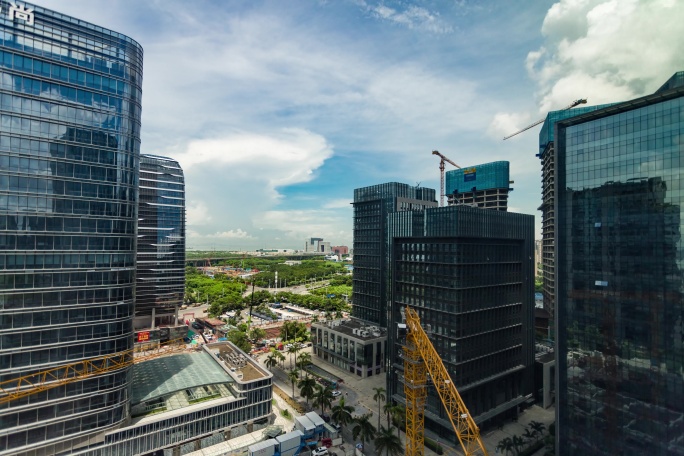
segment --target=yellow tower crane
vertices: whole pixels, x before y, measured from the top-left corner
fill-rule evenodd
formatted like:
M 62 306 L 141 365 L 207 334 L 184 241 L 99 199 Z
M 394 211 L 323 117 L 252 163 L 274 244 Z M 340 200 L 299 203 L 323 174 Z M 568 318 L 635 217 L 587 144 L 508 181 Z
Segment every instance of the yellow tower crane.
M 444 181 L 445 161 L 451 164 L 457 168 L 461 169 L 461 167 L 446 157 L 438 151 L 435 150 L 431 153 L 440 157 L 440 163 L 439 167 L 440 171 L 440 207 L 444 207 L 444 200 L 445 188 Z
M 420 324 L 420 319 L 416 311 L 407 306 L 405 310 L 405 315 L 407 330 L 406 344 L 404 348 L 404 367 L 406 406 L 406 448 L 405 455 L 410 456 L 424 456 L 424 410 L 427 394 L 427 376 L 428 372 L 438 393 L 466 456 L 477 455 L 489 455 L 480 437 L 479 429 L 462 400 L 447 370 L 437 352 Z

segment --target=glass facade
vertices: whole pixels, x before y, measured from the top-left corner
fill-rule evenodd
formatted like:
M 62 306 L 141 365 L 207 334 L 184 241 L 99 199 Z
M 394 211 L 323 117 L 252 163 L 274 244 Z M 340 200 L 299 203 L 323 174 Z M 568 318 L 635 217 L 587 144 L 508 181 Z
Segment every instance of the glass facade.
M 387 391 L 396 400 L 404 402 L 402 345 L 406 342 L 396 328 L 403 322 L 403 309 L 407 306 L 414 308 L 470 412 L 478 423 L 491 423 L 503 415 L 516 416 L 518 406 L 533 395 L 534 330 L 533 263 L 534 216 L 478 209 L 462 206 L 425 209 L 422 213 L 396 213 L 389 216 L 390 233 L 396 233 L 392 247 L 392 299 L 389 356 L 392 364 L 388 370 Z M 454 443 L 456 438 L 436 391 L 429 387 L 426 409 L 426 426 Z
M 135 317 L 156 315 L 154 325 L 163 324 L 175 324 L 175 310 L 182 304 L 185 282 L 185 199 L 183 171 L 177 162 L 169 158 L 143 154 L 140 158 L 139 198 L 137 262 L 137 280 L 135 304 Z
M 681 374 L 684 367 L 683 332 L 684 312 L 682 262 L 682 210 L 684 199 L 684 88 L 674 83 L 672 88 L 641 98 L 557 123 L 555 135 L 558 189 L 556 204 L 558 221 L 556 231 L 557 325 L 557 454 L 627 455 L 632 454 L 684 454 L 684 381 Z
M 136 42 L 120 34 L 20 1 L 0 1 L 0 273 L 0 381 L 11 380 L 68 363 L 132 348 L 132 327 L 135 268 L 136 212 L 142 75 L 142 49 Z M 129 369 L 121 369 L 23 397 L 0 406 L 0 454 L 51 454 L 72 451 L 103 431 L 118 426 L 128 418 Z
M 542 254 L 541 258 L 542 268 L 542 283 L 543 307 L 551 315 L 550 326 L 550 335 L 554 337 L 553 325 L 555 310 L 555 295 L 556 291 L 555 276 L 555 230 L 556 220 L 555 209 L 556 171 L 554 147 L 554 128 L 556 122 L 600 109 L 609 106 L 609 104 L 554 111 L 549 112 L 539 134 L 539 152 L 537 156 L 541 159 L 542 169 L 542 203 L 538 209 L 542 211 Z
M 386 224 L 386 215 L 393 212 L 420 211 L 427 207 L 437 207 L 436 190 L 399 183 L 386 183 L 354 190 L 354 218 L 353 222 L 354 238 L 354 264 L 352 316 L 382 327 L 387 327 L 388 290 L 388 250 Z

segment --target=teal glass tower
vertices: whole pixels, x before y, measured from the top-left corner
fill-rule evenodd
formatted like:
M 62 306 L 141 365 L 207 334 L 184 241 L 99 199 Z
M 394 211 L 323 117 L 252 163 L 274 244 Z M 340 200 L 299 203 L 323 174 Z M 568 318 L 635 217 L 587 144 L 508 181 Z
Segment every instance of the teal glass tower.
M 116 32 L 21 1 L 0 1 L 0 379 L 5 387 L 20 378 L 36 380 L 32 374 L 131 349 L 134 305 L 137 204 L 143 50 L 135 41 Z M 104 439 L 104 433 L 125 423 L 129 415 L 130 368 L 120 366 L 80 381 L 73 381 L 0 404 L 0 455 L 70 454 Z
M 450 171 L 446 173 L 446 185 L 445 192 L 448 198 L 448 205 L 464 205 L 486 209 L 506 211 L 510 184 L 509 175 L 510 162 L 506 161 L 497 161 L 468 167 Z
M 635 454 L 667 455 L 684 453 L 684 378 L 683 320 L 684 316 L 682 234 L 682 211 L 684 196 L 684 73 L 678 73 L 654 94 L 555 122 L 556 200 L 556 240 L 557 428 L 556 454 L 630 455 Z

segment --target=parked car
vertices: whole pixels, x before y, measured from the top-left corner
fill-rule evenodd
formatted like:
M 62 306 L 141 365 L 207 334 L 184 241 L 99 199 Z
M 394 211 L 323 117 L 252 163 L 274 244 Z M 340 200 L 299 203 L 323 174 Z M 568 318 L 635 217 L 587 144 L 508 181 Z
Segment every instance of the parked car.
M 329 453 L 328 449 L 324 447 L 319 447 L 321 448 L 317 448 L 312 451 L 312 456 L 321 456 L 328 455 Z
M 195 321 L 193 321 L 191 325 L 193 329 L 202 329 L 203 327 L 199 322 Z
M 332 396 L 336 398 L 337 397 L 341 396 L 342 395 L 341 391 L 337 390 L 333 390 L 332 392 Z

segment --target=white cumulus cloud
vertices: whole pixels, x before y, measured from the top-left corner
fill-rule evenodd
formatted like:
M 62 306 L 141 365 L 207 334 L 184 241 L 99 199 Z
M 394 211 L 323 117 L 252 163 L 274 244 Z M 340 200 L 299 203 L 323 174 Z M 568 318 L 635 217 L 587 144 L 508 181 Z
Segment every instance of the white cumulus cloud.
M 542 112 L 562 107 L 577 98 L 588 98 L 591 105 L 625 100 L 651 93 L 675 72 L 684 68 L 684 56 L 676 43 L 684 41 L 684 2 L 665 0 L 562 0 L 549 8 L 541 30 L 546 41 L 543 47 L 528 54 L 528 70 L 539 86 L 540 108 Z

